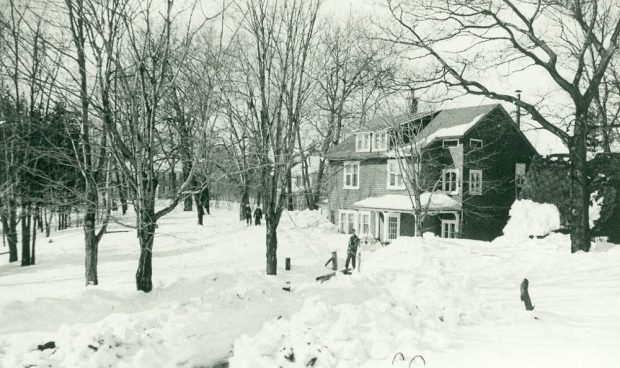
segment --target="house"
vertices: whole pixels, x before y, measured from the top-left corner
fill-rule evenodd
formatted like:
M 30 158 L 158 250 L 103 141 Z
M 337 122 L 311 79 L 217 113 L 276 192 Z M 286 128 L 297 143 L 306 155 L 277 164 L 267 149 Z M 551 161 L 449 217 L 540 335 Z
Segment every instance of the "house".
M 385 242 L 401 236 L 416 236 L 416 216 L 420 216 L 421 232 L 432 232 L 441 237 L 489 240 L 499 235 L 508 219 L 508 212 L 523 184 L 523 178 L 531 159 L 538 154 L 501 104 L 488 105 L 423 112 L 414 111 L 394 119 L 379 119 L 358 130 L 328 152 L 329 168 L 328 204 L 329 216 L 343 233 L 350 233 L 352 229 Z M 419 198 L 420 208 L 416 209 L 415 198 Z
M 318 173 L 320 161 L 320 157 L 312 155 L 306 157 L 307 168 L 308 172 L 308 179 L 309 183 L 304 183 L 303 172 L 303 168 L 301 163 L 296 163 L 291 170 L 291 192 L 293 196 L 293 206 L 295 210 L 303 210 L 308 208 L 305 192 L 306 188 L 313 188 L 318 178 Z
M 168 199 L 177 193 L 177 189 L 183 184 L 182 166 L 180 161 L 171 166 L 167 161 L 163 161 L 156 167 L 156 172 L 158 183 L 156 190 L 156 199 Z

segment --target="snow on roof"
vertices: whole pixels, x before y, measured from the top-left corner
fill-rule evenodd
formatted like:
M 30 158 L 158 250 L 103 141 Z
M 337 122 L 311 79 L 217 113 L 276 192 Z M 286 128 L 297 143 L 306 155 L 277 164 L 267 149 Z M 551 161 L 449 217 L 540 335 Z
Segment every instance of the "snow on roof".
M 486 115 L 486 113 L 483 113 L 476 116 L 468 123 L 438 129 L 427 137 L 422 140 L 427 144 L 438 138 L 458 137 L 462 136 L 470 129 L 477 124 L 480 119 Z
M 407 195 L 388 194 L 383 196 L 366 198 L 353 204 L 353 207 L 362 208 L 402 211 L 413 211 L 414 208 L 412 199 Z M 420 201 L 423 207 L 428 207 L 428 211 L 453 210 L 460 210 L 460 204 L 455 200 L 443 193 L 433 192 L 434 193 L 425 192 L 420 195 Z

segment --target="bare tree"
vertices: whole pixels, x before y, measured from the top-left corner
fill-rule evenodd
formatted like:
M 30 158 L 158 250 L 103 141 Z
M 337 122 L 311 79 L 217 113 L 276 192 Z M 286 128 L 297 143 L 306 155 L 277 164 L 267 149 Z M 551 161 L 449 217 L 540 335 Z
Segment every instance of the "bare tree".
M 590 245 L 588 212 L 589 202 L 588 180 L 586 176 L 586 135 L 592 123 L 590 109 L 603 78 L 619 46 L 620 20 L 614 1 L 548 1 L 520 2 L 509 0 L 493 2 L 486 0 L 463 1 L 457 0 L 404 2 L 397 0 L 386 0 L 397 27 L 383 27 L 387 38 L 394 43 L 419 52 L 418 59 L 433 61 L 436 68 L 430 79 L 440 80 L 450 87 L 459 87 L 469 93 L 515 104 L 526 111 L 535 122 L 561 139 L 568 147 L 571 160 L 571 251 L 589 251 Z M 568 96 L 572 116 L 566 124 L 547 115 L 541 106 L 518 98 L 516 94 L 494 89 L 483 83 L 478 71 L 510 63 L 521 68 L 534 68 L 542 71 Z M 500 50 L 491 61 L 486 56 L 489 49 Z M 454 54 L 445 49 L 455 50 L 455 45 L 471 45 L 462 47 Z
M 259 165 L 260 179 L 260 191 L 266 222 L 266 273 L 271 276 L 277 274 L 277 228 L 287 201 L 286 178 L 293 163 L 295 151 L 297 132 L 304 117 L 303 112 L 311 90 L 312 82 L 307 76 L 308 62 L 314 35 L 319 1 L 302 2 L 298 0 L 280 4 L 262 0 L 248 0 L 240 9 L 246 19 L 244 25 L 248 39 L 249 49 L 240 56 L 242 82 L 238 83 L 249 119 L 244 125 L 243 134 L 247 134 L 252 144 L 256 146 L 256 156 Z

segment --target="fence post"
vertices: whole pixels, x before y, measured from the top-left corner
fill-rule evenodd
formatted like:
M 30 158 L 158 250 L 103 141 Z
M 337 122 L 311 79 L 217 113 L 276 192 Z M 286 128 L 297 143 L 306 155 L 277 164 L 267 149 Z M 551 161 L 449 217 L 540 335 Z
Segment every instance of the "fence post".
M 289 271 L 291 268 L 291 259 L 287 257 L 286 259 L 285 257 L 285 270 Z

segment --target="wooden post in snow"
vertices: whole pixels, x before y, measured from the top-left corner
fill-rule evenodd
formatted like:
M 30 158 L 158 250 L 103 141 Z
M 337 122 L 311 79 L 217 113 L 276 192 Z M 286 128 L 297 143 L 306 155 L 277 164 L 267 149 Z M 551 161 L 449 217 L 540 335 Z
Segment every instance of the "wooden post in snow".
M 357 271 L 360 272 L 361 270 L 362 258 L 362 254 L 360 251 L 358 254 L 358 260 Z
M 523 301 L 527 310 L 530 311 L 534 310 L 534 306 L 532 305 L 530 297 L 528 291 L 529 281 L 525 278 L 520 285 L 521 301 Z
M 337 253 L 338 252 L 334 251 L 332 253 L 332 270 L 336 271 L 338 269 L 337 260 Z
M 285 270 L 289 271 L 291 268 L 291 259 L 287 257 L 286 259 L 285 257 Z

